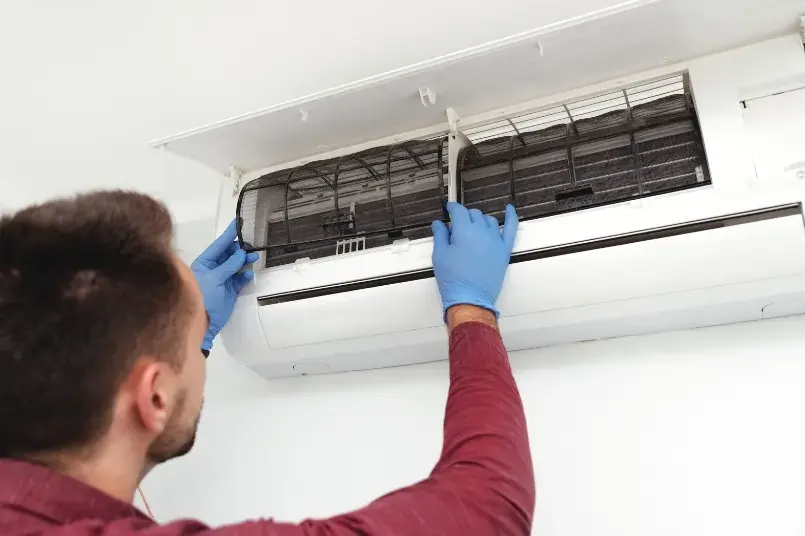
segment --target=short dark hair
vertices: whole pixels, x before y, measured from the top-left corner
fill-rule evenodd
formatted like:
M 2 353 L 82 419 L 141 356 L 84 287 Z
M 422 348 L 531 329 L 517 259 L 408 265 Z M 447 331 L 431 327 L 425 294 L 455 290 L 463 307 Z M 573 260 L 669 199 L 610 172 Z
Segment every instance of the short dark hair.
M 109 428 L 114 396 L 139 355 L 151 355 L 158 359 L 175 359 L 183 343 L 174 328 L 186 321 L 185 294 L 181 276 L 171 253 L 172 220 L 165 206 L 147 195 L 122 191 L 99 191 L 29 207 L 0 220 L 0 457 L 35 459 L 37 455 L 87 448 Z

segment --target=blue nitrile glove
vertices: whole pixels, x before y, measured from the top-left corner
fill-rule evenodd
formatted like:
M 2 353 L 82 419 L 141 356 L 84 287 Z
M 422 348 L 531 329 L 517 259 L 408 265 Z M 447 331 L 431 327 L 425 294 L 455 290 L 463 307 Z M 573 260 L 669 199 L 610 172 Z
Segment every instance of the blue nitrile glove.
M 215 337 L 225 325 L 232 313 L 236 299 L 241 290 L 255 277 L 251 270 L 238 273 L 246 264 L 254 263 L 260 256 L 256 253 L 247 253 L 239 247 L 237 240 L 237 230 L 234 220 L 223 233 L 191 264 L 191 269 L 195 276 L 203 295 L 205 307 L 210 319 L 210 324 L 202 345 L 202 350 L 210 350 Z
M 434 238 L 433 266 L 445 313 L 449 307 L 460 304 L 476 305 L 492 311 L 499 317 L 495 304 L 501 289 L 509 262 L 518 226 L 518 218 L 513 205 L 506 206 L 505 221 L 502 231 L 495 217 L 485 215 L 478 209 L 468 209 L 457 203 L 447 203 L 447 209 L 450 216 L 451 228 L 440 221 L 435 221 L 432 226 Z

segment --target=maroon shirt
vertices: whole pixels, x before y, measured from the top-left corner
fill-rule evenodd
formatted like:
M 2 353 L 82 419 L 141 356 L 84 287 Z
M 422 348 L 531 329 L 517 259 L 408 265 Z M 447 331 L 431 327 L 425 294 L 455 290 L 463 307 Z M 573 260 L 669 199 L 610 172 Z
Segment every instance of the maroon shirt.
M 444 442 L 441 456 L 429 477 L 415 485 L 395 491 L 356 511 L 324 520 L 306 520 L 299 524 L 278 523 L 271 520 L 257 520 L 211 529 L 198 521 L 185 520 L 159 525 L 134 507 L 87 485 L 48 469 L 17 461 L 0 460 L 0 536 L 119 536 L 135 534 L 145 536 L 213 535 L 222 536 L 315 536 L 371 535 L 422 536 L 526 535 L 530 533 L 535 497 L 535 486 L 523 408 L 499 334 L 482 323 L 465 323 L 454 329 L 450 338 L 450 385 L 444 424 Z

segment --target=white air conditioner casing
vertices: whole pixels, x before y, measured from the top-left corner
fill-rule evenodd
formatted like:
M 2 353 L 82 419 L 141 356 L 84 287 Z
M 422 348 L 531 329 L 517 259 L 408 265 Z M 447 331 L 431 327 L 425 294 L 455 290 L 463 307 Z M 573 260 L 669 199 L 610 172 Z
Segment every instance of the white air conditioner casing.
M 800 192 L 768 201 L 764 207 L 787 206 L 780 217 L 511 264 L 499 303 L 501 332 L 509 351 L 572 342 L 763 319 L 805 312 L 805 237 Z M 447 338 L 435 280 L 428 278 L 260 306 L 259 297 L 341 283 L 362 268 L 367 279 L 377 273 L 427 268 L 432 242 L 422 239 L 403 252 L 369 250 L 340 258 L 326 259 L 262 272 L 240 298 L 223 338 L 227 350 L 266 378 L 386 367 L 445 359 Z M 672 223 L 680 217 L 673 208 L 686 206 L 685 213 L 703 218 L 741 213 L 752 208 L 741 202 L 714 203 L 713 190 L 645 200 L 640 207 L 621 206 L 590 210 L 586 216 L 602 221 L 588 229 L 610 228 L 616 234 L 618 211 L 633 226 L 636 215 L 642 215 L 645 230 Z M 522 252 L 597 238 L 580 236 L 570 241 L 545 239 L 545 221 L 522 222 L 515 251 Z M 584 214 L 577 213 L 555 217 L 555 224 Z M 786 196 L 791 204 L 780 206 Z
M 452 169 L 463 129 L 521 111 L 677 72 L 689 72 L 711 170 L 712 184 L 684 191 L 521 222 L 513 258 L 499 302 L 500 327 L 507 349 L 514 350 L 613 337 L 748 321 L 805 313 L 805 182 L 792 173 L 768 179 L 758 176 L 753 165 L 751 134 L 744 131 L 745 99 L 775 94 L 775 81 L 805 72 L 801 43 L 795 34 L 721 55 L 665 66 L 639 75 L 616 78 L 620 72 L 647 68 L 633 57 L 623 65 L 609 64 L 612 81 L 460 118 L 459 122 L 434 119 L 434 104 L 415 99 L 405 106 L 422 107 L 420 118 L 413 107 L 404 120 L 398 113 L 387 120 L 403 123 L 409 132 L 397 137 L 385 118 L 374 125 L 362 115 L 353 123 L 340 115 L 363 98 L 370 109 L 387 96 L 391 107 L 404 86 L 430 89 L 443 113 L 452 96 L 426 83 L 429 75 L 446 86 L 465 84 L 472 68 L 519 71 L 518 54 L 532 54 L 537 32 L 412 68 L 166 140 L 155 142 L 221 169 L 224 162 L 247 170 L 238 186 L 266 171 L 316 159 L 315 146 L 339 147 L 321 157 L 330 158 L 398 140 L 447 133 Z M 256 271 L 255 281 L 244 290 L 221 337 L 228 353 L 267 378 L 389 367 L 446 359 L 447 339 L 436 281 L 430 276 L 432 239 L 421 239 L 392 245 Z M 611 33 L 640 15 L 669 17 L 667 1 L 623 3 L 618 9 L 549 32 L 572 32 L 592 26 Z M 328 127 L 305 149 L 295 123 L 285 130 L 287 153 L 302 159 L 284 163 L 278 155 L 263 160 L 258 147 L 284 124 L 297 120 L 302 109 L 308 124 L 321 112 Z M 770 68 L 752 79 L 741 74 L 742 66 L 772 58 L 786 66 L 781 72 Z M 224 187 L 219 229 L 232 219 L 235 200 Z M 489 86 L 459 98 L 483 108 Z M 644 53 L 670 55 L 675 45 L 672 38 Z M 338 145 L 338 128 L 344 128 L 351 145 Z M 568 77 L 589 84 L 601 78 Z

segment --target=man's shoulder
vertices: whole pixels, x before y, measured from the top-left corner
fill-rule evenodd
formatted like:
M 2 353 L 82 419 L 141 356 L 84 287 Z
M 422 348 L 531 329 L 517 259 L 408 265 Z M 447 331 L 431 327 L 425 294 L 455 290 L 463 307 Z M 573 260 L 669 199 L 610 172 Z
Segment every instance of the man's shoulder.
M 108 521 L 88 518 L 65 523 L 57 521 L 39 513 L 30 511 L 17 505 L 1 505 L 0 510 L 0 533 L 4 536 L 89 536 L 137 534 L 145 534 L 157 536 L 163 534 L 183 534 L 181 531 L 167 532 L 150 532 L 160 526 L 149 519 L 133 516 Z M 199 523 L 201 529 L 207 529 Z M 194 534 L 191 530 L 185 534 Z
M 95 519 L 86 519 L 64 524 L 56 524 L 49 520 L 27 515 L 6 516 L 4 508 L 0 506 L 0 535 L 6 536 L 194 536 L 301 536 L 307 533 L 299 526 L 265 521 L 249 521 L 232 525 L 212 528 L 197 520 L 185 519 L 163 524 L 158 524 L 149 519 L 135 516 L 106 521 Z

